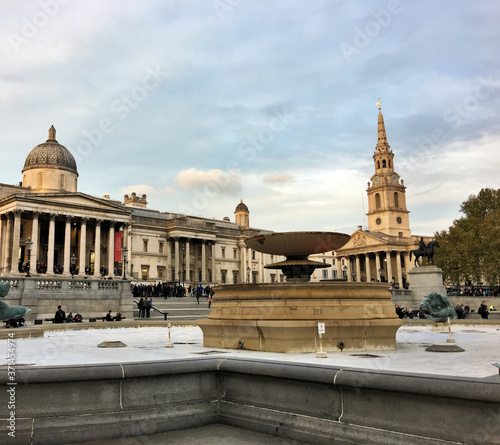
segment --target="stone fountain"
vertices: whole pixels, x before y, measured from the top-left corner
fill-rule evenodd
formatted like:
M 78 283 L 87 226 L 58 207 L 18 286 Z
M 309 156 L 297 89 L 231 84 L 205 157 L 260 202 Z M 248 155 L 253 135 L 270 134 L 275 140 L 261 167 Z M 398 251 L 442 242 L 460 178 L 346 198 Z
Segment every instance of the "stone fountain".
M 329 352 L 342 351 L 396 350 L 396 332 L 402 323 L 396 315 L 387 283 L 358 283 L 342 281 L 325 281 L 310 283 L 310 276 L 316 268 L 329 267 L 325 264 L 309 260 L 307 256 L 341 248 L 349 239 L 349 235 L 332 232 L 286 232 L 254 236 L 245 241 L 250 248 L 263 253 L 286 256 L 287 260 L 264 266 L 271 269 L 281 269 L 287 278 L 286 283 L 221 285 L 217 287 L 208 320 L 196 320 L 203 332 L 205 347 L 240 349 L 275 352 L 316 352 L 319 344 L 318 323 L 325 323 L 326 332 L 322 336 L 323 349 Z

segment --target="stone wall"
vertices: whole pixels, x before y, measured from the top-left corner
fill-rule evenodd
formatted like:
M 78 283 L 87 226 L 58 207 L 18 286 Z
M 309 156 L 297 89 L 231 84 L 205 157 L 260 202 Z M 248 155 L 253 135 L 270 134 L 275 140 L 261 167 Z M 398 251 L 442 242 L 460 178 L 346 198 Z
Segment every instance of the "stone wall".
M 498 379 L 463 379 L 451 377 L 354 370 L 345 370 L 324 366 L 230 358 L 226 359 L 203 357 L 148 363 L 51 367 L 19 367 L 16 372 L 16 444 L 61 444 L 145 435 L 218 423 L 315 444 L 343 443 L 348 444 L 499 444 L 500 396 Z M 2 390 L 0 397 L 1 430 L 6 434 L 8 422 L 7 392 Z M 0 384 L 6 385 L 8 376 L 5 368 L 0 370 Z
M 64 278 L 48 278 L 2 277 L 0 281 L 6 281 L 12 285 L 8 295 L 2 300 L 10 306 L 19 305 L 32 310 L 24 318 L 28 321 L 39 319 L 52 318 L 60 304 L 67 315 L 70 311 L 74 315 L 79 311 L 85 319 L 92 317 L 103 317 L 111 309 L 114 315 L 118 310 L 128 318 L 133 318 L 134 305 L 129 281 L 123 280 L 111 280 Z

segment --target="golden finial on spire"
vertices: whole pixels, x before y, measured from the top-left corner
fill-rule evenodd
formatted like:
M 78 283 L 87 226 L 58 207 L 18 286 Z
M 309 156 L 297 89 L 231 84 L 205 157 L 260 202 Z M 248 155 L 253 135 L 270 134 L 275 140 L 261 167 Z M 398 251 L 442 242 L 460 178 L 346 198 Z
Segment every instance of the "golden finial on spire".
M 380 112 L 381 110 L 381 104 L 382 102 L 379 97 L 378 100 L 376 103 L 377 106 L 378 104 L 378 108 Z

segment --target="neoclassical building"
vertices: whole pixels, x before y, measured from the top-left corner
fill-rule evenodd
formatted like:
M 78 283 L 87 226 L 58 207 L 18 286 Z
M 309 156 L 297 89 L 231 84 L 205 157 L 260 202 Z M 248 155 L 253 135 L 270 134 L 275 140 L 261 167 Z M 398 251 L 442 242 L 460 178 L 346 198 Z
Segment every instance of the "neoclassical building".
M 76 162 L 70 151 L 56 141 L 56 128 L 50 127 L 47 141 L 36 146 L 27 156 L 22 173 L 22 183 L 18 186 L 0 184 L 0 268 L 2 276 L 25 276 L 26 263 L 30 265 L 30 273 L 34 276 L 96 277 L 100 275 L 122 277 L 124 264 L 126 277 L 133 280 L 152 282 L 160 280 L 188 284 L 202 284 L 276 281 L 283 280 L 282 276 L 264 269 L 263 265 L 276 260 L 247 248 L 244 238 L 263 232 L 250 227 L 249 210 L 242 201 L 235 209 L 235 223 L 228 219 L 209 219 L 147 209 L 147 196 L 126 195 L 123 202 L 112 200 L 106 195 L 97 198 L 78 191 L 78 174 Z
M 395 169 L 393 152 L 388 144 L 384 120 L 379 103 L 377 144 L 373 155 L 374 167 L 374 172 L 369 181 L 367 190 L 368 206 L 368 229 L 364 230 L 362 226 L 358 226 L 358 230 L 353 233 L 349 242 L 333 254 L 323 254 L 323 261 L 332 263 L 331 271 L 325 270 L 318 272 L 326 275 L 330 272 L 333 278 L 346 278 L 350 281 L 365 282 L 377 281 L 392 282 L 399 288 L 408 287 L 408 271 L 415 266 L 409 260 L 410 251 L 418 248 L 421 235 L 411 235 L 404 182 Z M 433 237 L 421 236 L 426 244 L 430 241 Z M 321 255 L 315 258 L 321 261 Z

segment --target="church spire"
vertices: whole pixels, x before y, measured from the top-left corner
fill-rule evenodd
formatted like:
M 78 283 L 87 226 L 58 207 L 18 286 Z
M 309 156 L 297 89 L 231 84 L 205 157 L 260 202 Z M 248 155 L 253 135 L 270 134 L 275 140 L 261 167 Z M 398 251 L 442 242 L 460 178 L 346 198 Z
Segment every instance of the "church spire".
M 388 144 L 383 116 L 381 110 L 381 103 L 380 98 L 377 103 L 379 111 L 378 120 L 378 136 L 376 150 L 378 152 L 388 152 L 390 149 L 390 145 Z

